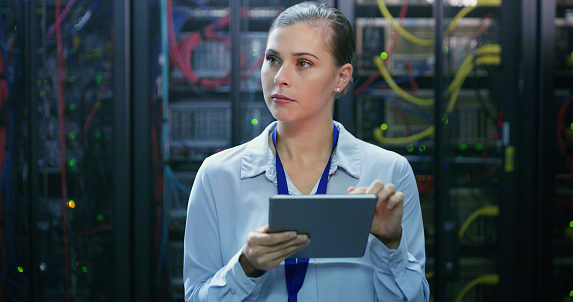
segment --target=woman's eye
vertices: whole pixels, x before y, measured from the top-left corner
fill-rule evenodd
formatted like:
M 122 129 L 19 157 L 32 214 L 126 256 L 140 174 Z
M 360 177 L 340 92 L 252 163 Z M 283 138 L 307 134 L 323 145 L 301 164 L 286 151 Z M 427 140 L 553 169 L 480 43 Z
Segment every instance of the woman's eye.
M 270 56 L 269 55 L 266 59 L 268 63 L 272 65 L 273 64 L 279 63 L 278 62 L 278 60 L 274 57 Z
M 296 65 L 298 66 L 296 67 L 302 68 L 307 67 L 313 64 L 310 61 L 306 60 L 299 60 Z

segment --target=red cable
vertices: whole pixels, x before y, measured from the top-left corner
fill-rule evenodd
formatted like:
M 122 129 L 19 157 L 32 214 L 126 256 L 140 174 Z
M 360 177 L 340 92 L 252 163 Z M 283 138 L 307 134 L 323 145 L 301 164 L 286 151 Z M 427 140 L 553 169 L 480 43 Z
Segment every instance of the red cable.
M 100 104 L 102 100 L 104 94 L 107 87 L 107 84 L 111 75 L 111 69 L 113 65 L 113 49 L 114 31 L 112 27 L 111 38 L 111 46 L 109 50 L 107 68 L 106 66 L 105 76 L 97 96 L 96 100 L 93 105 L 89 115 L 82 129 L 83 133 L 86 133 L 94 118 Z
M 407 60 L 406 63 L 407 72 L 409 79 L 410 85 L 412 86 L 412 90 L 413 92 L 417 92 L 419 90 L 419 86 L 418 86 L 416 81 L 414 77 L 413 78 L 413 73 L 410 60 Z
M 479 37 L 486 29 L 484 29 L 485 27 L 485 21 L 486 21 L 496 15 L 495 13 L 490 13 L 486 15 L 480 20 L 480 22 L 478 27 L 476 30 L 474 37 L 475 38 Z
M 573 171 L 573 160 L 567 155 L 567 151 L 564 144 L 563 136 L 565 133 L 564 131 L 565 127 L 564 122 L 566 109 L 573 103 L 573 96 L 570 96 L 564 103 L 561 107 L 558 113 L 556 124 L 556 135 L 559 147 L 562 153 L 564 154 L 568 167 Z
M 367 80 L 358 88 L 352 93 L 356 96 L 364 92 L 380 74 L 380 70 L 375 70 Z M 394 51 L 396 46 L 396 42 L 400 34 L 396 31 L 393 36 L 392 45 L 388 53 L 387 54 L 387 58 L 383 61 L 384 65 L 388 64 L 390 58 Z M 407 12 L 409 0 L 404 0 L 401 9 L 399 17 L 399 25 L 402 26 Z
M 398 113 L 402 118 L 406 127 L 406 129 L 404 135 L 404 136 L 408 136 L 412 133 L 411 128 L 410 122 L 405 111 L 399 106 L 395 105 L 397 104 L 392 104 L 392 106 Z
M 167 0 L 168 34 L 169 49 L 170 57 L 173 62 L 182 72 L 187 80 L 206 87 L 212 88 L 228 84 L 231 80 L 231 76 L 230 72 L 222 78 L 202 78 L 198 77 L 193 69 L 191 62 L 192 55 L 194 50 L 204 39 L 222 42 L 229 50 L 231 46 L 231 38 L 220 34 L 216 29 L 228 26 L 230 22 L 230 15 L 219 18 L 216 22 L 208 25 L 201 31 L 198 30 L 191 33 L 178 42 L 175 35 L 172 4 L 171 0 Z M 260 66 L 264 59 L 264 53 L 261 53 L 257 61 L 250 65 L 242 76 L 244 78 L 249 75 Z M 242 52 L 240 66 L 245 67 L 245 57 Z M 246 16 L 247 14 L 243 9 L 241 16 Z
M 59 20 L 60 18 L 60 0 L 55 0 L 56 37 L 57 41 L 58 69 L 58 74 L 57 78 L 58 82 L 58 105 L 59 123 L 60 145 L 60 159 L 61 179 L 62 201 L 62 213 L 65 261 L 65 273 L 66 301 L 71 302 L 70 279 L 70 266 L 69 243 L 69 239 L 67 230 L 68 226 L 67 215 L 67 184 L 65 148 L 65 143 L 64 98 L 63 94 L 64 90 L 64 80 L 63 72 L 64 68 L 63 64 L 62 34 Z

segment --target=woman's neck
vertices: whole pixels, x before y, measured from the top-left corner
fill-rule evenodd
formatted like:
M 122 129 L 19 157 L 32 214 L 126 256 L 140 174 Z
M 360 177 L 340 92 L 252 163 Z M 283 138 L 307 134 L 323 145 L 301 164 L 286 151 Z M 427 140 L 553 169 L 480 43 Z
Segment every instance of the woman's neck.
M 333 122 L 331 118 L 317 123 L 308 124 L 298 123 L 291 123 L 277 122 L 277 148 L 282 160 L 286 162 L 297 162 L 302 164 L 311 163 L 318 160 L 320 161 L 326 157 L 330 157 L 330 153 L 332 149 L 333 137 Z

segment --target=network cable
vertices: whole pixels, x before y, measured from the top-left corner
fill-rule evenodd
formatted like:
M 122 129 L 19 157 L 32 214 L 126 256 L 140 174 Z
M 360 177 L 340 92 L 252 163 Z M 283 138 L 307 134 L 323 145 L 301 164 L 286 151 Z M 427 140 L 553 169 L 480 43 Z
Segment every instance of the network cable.
M 468 291 L 477 285 L 482 284 L 491 285 L 495 285 L 499 284 L 500 280 L 500 278 L 498 274 L 486 274 L 475 279 L 465 285 L 458 295 L 455 300 L 455 302 L 462 302 L 464 298 Z
M 475 65 L 492 65 L 496 66 L 501 64 L 501 46 L 494 44 L 488 44 L 476 49 L 475 54 L 471 54 L 464 60 L 454 78 L 448 87 L 446 93 L 450 93 L 450 99 L 447 107 L 445 116 L 452 112 L 458 99 L 458 95 L 462 87 L 465 80 Z M 386 69 L 381 59 L 378 55 L 374 60 L 376 65 L 391 88 L 402 98 L 420 106 L 433 106 L 435 101 L 433 98 L 425 99 L 415 97 L 407 93 L 396 84 Z M 380 143 L 399 144 L 406 144 L 429 136 L 434 133 L 435 128 L 432 126 L 419 133 L 407 137 L 397 138 L 392 138 L 384 137 L 383 132 L 380 128 L 376 127 L 373 131 L 374 136 Z
M 499 207 L 497 206 L 483 206 L 475 211 L 470 215 L 466 219 L 462 224 L 458 232 L 458 237 L 462 240 L 463 236 L 468 228 L 474 220 L 481 216 L 491 216 L 489 217 L 498 216 L 499 214 Z
M 383 16 L 387 19 L 392 27 L 403 37 L 407 40 L 415 44 L 422 46 L 429 46 L 434 45 L 434 39 L 424 39 L 416 37 L 409 32 L 397 23 L 393 17 L 385 4 L 384 0 L 377 0 L 378 7 Z M 477 7 L 482 6 L 501 6 L 501 0 L 482 0 L 477 2 L 475 6 L 471 6 L 463 8 L 452 20 L 446 31 L 444 35 L 446 36 L 450 34 L 457 26 L 460 20 L 464 17 L 470 12 Z

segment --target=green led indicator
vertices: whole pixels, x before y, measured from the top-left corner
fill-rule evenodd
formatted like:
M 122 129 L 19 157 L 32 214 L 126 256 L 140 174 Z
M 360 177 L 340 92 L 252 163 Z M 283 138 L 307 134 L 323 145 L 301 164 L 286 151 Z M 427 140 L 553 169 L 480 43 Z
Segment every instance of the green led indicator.
M 77 109 L 77 105 L 75 103 L 71 103 L 69 106 L 69 108 L 71 111 L 75 111 Z
M 449 47 L 446 47 L 445 50 L 446 53 L 449 53 Z
M 388 130 L 386 129 L 388 128 L 387 123 L 386 125 L 385 123 L 380 126 L 380 127 L 382 131 Z
M 96 130 L 95 136 L 97 139 L 101 139 L 103 136 L 102 132 L 98 130 L 97 132 Z
M 46 92 L 44 91 L 40 91 L 40 95 L 42 98 L 46 97 Z
M 573 228 L 573 222 L 572 220 L 569 224 L 569 227 L 572 228 Z
M 76 133 L 72 131 L 72 132 L 69 133 L 69 138 L 73 140 L 75 140 L 77 138 L 77 134 Z
M 74 55 L 78 52 L 77 51 L 75 48 L 71 48 L 70 50 L 70 54 L 73 55 Z
M 252 49 L 253 52 L 252 56 L 254 57 L 258 55 L 258 50 L 256 49 Z
M 573 52 L 571 52 L 571 56 L 573 59 Z
M 382 52 L 380 55 L 381 59 L 384 60 L 388 58 L 388 54 L 386 52 Z
M 88 270 L 86 266 L 83 266 L 82 269 L 83 272 L 86 273 L 87 273 Z
M 572 297 L 573 297 L 573 289 L 571 292 L 570 290 L 569 296 Z
M 257 125 L 259 123 L 258 119 L 254 118 L 251 120 L 251 124 L 253 125 Z
M 484 147 L 483 144 L 479 143 L 477 144 L 476 144 L 475 148 L 478 152 L 479 151 L 483 150 Z
M 68 162 L 70 167 L 75 167 L 77 165 L 77 161 L 76 159 L 72 159 Z
M 42 84 L 42 81 L 41 80 L 37 80 L 36 84 L 39 88 Z
M 424 145 L 420 145 L 419 147 L 419 151 L 422 152 L 424 152 L 426 150 L 426 146 Z
M 76 81 L 76 77 L 74 76 L 69 76 L 68 78 L 68 82 L 71 83 L 77 82 Z
M 412 145 L 408 145 L 406 148 L 408 152 L 413 152 L 414 148 L 414 146 Z
M 460 144 L 459 146 L 460 150 L 464 151 L 467 150 L 467 145 L 465 144 Z
M 96 217 L 98 221 L 99 220 L 101 222 L 105 221 L 104 220 L 104 216 L 102 214 L 98 214 Z
M 103 76 L 97 76 L 95 80 L 96 80 L 96 83 L 101 84 L 103 81 Z
M 14 26 L 14 31 L 18 31 L 17 26 Z
M 572 131 L 573 129 L 573 123 L 571 123 L 570 128 Z
M 17 268 L 18 272 L 23 273 L 24 270 L 23 267 L 19 266 Z
M 449 122 L 448 118 L 442 118 L 442 122 L 447 125 Z

